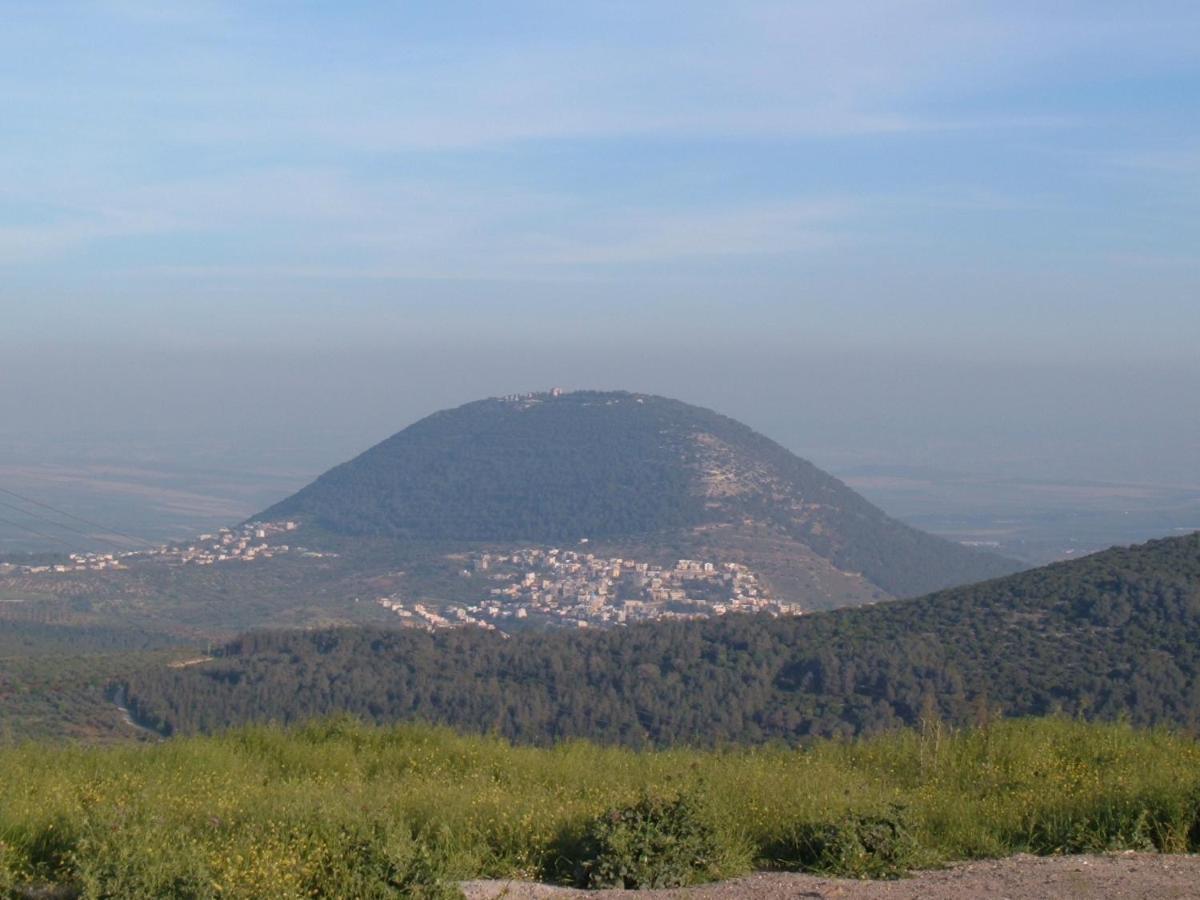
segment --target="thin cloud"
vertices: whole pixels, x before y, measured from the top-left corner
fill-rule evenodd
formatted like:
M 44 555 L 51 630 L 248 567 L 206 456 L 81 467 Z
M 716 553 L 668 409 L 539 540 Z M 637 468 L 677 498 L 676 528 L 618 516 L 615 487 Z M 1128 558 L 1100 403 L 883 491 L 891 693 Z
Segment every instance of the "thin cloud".
M 163 219 L 156 214 L 128 211 L 106 211 L 70 219 L 32 224 L 0 226 L 0 265 L 9 266 L 42 262 L 57 259 L 98 242 L 163 234 L 167 229 Z

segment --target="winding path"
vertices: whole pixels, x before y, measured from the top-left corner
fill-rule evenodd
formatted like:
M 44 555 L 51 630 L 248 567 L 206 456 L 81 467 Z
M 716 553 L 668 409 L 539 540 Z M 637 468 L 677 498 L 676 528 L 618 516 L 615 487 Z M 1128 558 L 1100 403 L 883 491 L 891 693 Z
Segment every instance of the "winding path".
M 163 736 L 158 732 L 139 723 L 126 704 L 125 688 L 117 688 L 113 695 L 113 702 L 124 724 L 135 730 L 148 736 L 159 742 L 164 740 Z

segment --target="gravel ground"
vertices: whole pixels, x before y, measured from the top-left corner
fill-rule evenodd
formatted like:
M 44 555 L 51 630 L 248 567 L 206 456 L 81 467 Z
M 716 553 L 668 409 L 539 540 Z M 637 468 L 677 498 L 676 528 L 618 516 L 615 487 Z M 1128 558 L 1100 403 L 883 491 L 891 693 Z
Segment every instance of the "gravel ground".
M 1124 853 L 1094 856 L 1039 857 L 1020 855 L 1006 859 L 962 863 L 943 870 L 916 873 L 910 878 L 891 882 L 850 880 L 791 873 L 762 873 L 725 882 L 684 889 L 653 891 L 581 891 L 516 881 L 471 881 L 462 886 L 468 900 L 560 900 L 572 898 L 653 898 L 657 900 L 790 900 L 796 898 L 838 898 L 842 900 L 937 900 L 980 897 L 990 900 L 1085 900 L 1134 900 L 1170 900 L 1174 898 L 1200 898 L 1200 856 Z

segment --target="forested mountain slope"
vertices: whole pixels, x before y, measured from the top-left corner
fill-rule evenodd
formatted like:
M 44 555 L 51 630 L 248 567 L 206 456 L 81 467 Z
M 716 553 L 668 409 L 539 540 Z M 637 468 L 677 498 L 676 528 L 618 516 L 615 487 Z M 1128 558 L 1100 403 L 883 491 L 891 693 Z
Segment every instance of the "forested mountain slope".
M 204 730 L 251 720 L 293 720 L 345 710 L 378 721 L 424 719 L 540 744 L 572 736 L 629 744 L 755 742 L 868 732 L 917 721 L 932 711 L 957 724 L 996 714 L 1015 716 L 1051 713 L 1194 725 L 1200 708 L 1200 533 L 1126 548 L 916 599 L 793 618 L 733 617 L 717 621 L 647 625 L 598 633 L 525 634 L 509 639 L 471 629 L 439 632 L 352 630 L 250 634 L 228 645 L 217 660 L 205 666 L 141 676 L 128 687 L 139 716 L 166 732 Z
M 622 393 L 577 392 L 480 401 L 431 415 L 327 473 L 301 491 L 258 515 L 262 519 L 296 518 L 336 534 L 437 541 L 571 543 L 584 539 L 618 541 L 642 538 L 660 543 L 667 534 L 719 554 L 732 541 L 744 548 L 746 529 L 751 527 L 782 572 L 776 583 L 779 594 L 793 581 L 786 567 L 832 580 L 847 571 L 866 580 L 859 601 L 886 595 L 906 596 L 1013 572 L 1018 564 L 926 534 L 894 520 L 833 477 L 746 426 L 711 411 L 660 397 Z M 756 564 L 754 551 L 743 561 Z

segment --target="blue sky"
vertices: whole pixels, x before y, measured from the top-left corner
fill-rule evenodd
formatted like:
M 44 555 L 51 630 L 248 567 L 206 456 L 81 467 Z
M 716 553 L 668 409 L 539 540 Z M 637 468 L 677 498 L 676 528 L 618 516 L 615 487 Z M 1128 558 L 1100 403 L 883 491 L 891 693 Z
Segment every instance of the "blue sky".
M 399 428 L 411 415 L 472 396 L 564 382 L 670 390 L 742 414 L 738 398 L 761 386 L 749 364 L 768 357 L 779 396 L 756 413 L 806 446 L 800 423 L 787 424 L 788 358 L 830 358 L 843 375 L 859 360 L 943 361 L 964 394 L 946 402 L 947 417 L 1010 369 L 1050 390 L 1070 366 L 1068 406 L 1093 384 L 1173 384 L 1148 406 L 1168 421 L 1186 384 L 1200 384 L 1200 7 L 1196 2 L 582 2 L 576 3 L 48 2 L 8 4 L 0 34 L 0 367 L 24 398 L 0 403 L 9 424 L 35 408 L 47 428 L 67 396 L 89 396 L 109 423 L 135 420 L 112 399 L 126 377 L 194 386 L 206 367 L 241 365 L 259 353 L 321 352 L 428 360 L 438 347 L 454 377 L 418 400 L 339 405 L 371 419 L 353 441 Z M 158 400 L 155 410 L 217 425 L 230 406 L 183 408 Z M 823 408 L 851 408 L 871 386 L 857 381 Z M 55 355 L 99 361 L 89 369 L 44 367 Z M 298 404 L 278 427 L 300 427 L 314 415 Z M 101 361 L 144 358 L 137 376 Z M 303 382 L 278 382 L 264 389 L 280 398 Z M 1017 416 L 1020 395 L 995 408 Z M 189 353 L 186 378 L 170 368 Z M 921 433 L 938 425 L 926 410 Z
M 1047 355 L 1073 354 L 1080 334 L 1114 353 L 1183 359 L 1195 350 L 1200 259 L 1200 6 L 1194 3 L 443 3 L 17 3 L 0 32 L 0 273 L 9 320 L 36 333 L 57 322 L 80 339 L 110 333 L 175 341 L 269 340 L 281 314 L 292 321 L 287 339 L 322 338 L 377 340 L 397 329 L 544 327 L 545 311 L 600 304 L 651 324 L 695 303 L 739 333 L 769 320 L 793 337 Z M 223 313 L 197 325 L 186 313 L 199 301 Z

